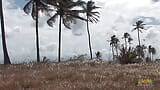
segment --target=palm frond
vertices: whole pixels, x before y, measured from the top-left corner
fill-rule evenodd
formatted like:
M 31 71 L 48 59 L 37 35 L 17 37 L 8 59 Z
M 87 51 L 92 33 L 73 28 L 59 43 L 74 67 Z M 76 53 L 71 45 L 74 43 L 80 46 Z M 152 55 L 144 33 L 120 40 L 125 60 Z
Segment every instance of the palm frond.
M 137 28 L 136 27 L 131 30 L 132 32 L 136 30 Z
M 71 16 L 63 16 L 63 23 L 66 28 L 71 29 L 71 27 L 70 27 L 72 23 L 76 23 L 76 20 Z
M 48 20 L 47 19 L 47 24 L 51 27 L 53 27 L 53 23 L 57 22 L 56 21 L 57 16 L 58 18 L 58 14 L 57 13 L 55 14 Z
M 36 6 L 34 2 L 32 5 L 33 5 L 32 8 L 32 10 L 31 15 L 34 20 L 36 19 L 36 14 L 39 12 L 36 10 Z
M 26 14 L 30 14 L 31 10 L 32 12 L 33 0 L 30 0 L 24 7 L 23 9 Z

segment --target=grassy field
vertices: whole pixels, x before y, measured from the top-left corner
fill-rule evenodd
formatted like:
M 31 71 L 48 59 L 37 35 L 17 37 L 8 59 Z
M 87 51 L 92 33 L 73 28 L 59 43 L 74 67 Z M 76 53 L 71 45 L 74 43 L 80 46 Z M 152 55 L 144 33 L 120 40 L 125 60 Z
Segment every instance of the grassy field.
M 27 64 L 5 65 L 0 65 L 0 90 L 160 90 L 160 63 L 151 63 L 131 64 L 125 65 L 109 63 L 108 62 L 84 61 L 67 61 L 69 62 L 55 63 L 38 63 L 40 64 L 33 63 Z M 138 80 L 140 80 L 141 79 L 149 79 L 153 81 L 152 86 L 147 87 L 143 87 L 137 86 Z

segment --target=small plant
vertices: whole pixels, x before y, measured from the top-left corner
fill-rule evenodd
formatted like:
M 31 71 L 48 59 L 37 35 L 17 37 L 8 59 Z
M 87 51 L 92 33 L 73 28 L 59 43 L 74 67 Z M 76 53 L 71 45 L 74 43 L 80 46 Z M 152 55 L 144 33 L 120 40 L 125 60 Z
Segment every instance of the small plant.
M 50 60 L 45 56 L 44 55 L 42 62 L 45 63 L 49 62 Z
M 81 60 L 79 61 L 87 60 L 87 54 L 79 54 L 81 55 L 76 55 L 72 57 L 70 57 L 69 61 Z
M 96 59 L 99 60 L 103 60 L 101 58 L 102 56 L 100 52 L 98 51 L 94 54 L 96 54 Z
M 128 49 L 123 46 L 122 47 L 121 49 L 120 47 L 120 53 L 119 57 L 118 57 L 121 64 L 124 64 L 135 63 L 136 57 L 137 57 L 136 50 L 133 48 L 129 47 Z

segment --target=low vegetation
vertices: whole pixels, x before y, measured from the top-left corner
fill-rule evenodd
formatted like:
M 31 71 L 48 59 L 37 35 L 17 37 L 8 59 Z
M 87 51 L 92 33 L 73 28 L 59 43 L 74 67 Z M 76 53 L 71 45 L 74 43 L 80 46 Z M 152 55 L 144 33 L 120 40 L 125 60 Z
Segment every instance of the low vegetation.
M 151 63 L 129 64 L 122 65 L 120 64 L 115 64 L 107 62 L 91 61 L 80 61 L 76 60 L 78 61 L 72 61 L 57 63 L 33 63 L 27 64 L 7 65 L 9 66 L 4 65 L 0 65 L 0 89 L 3 90 L 134 90 L 159 90 L 160 86 L 160 66 L 159 68 L 160 63 L 155 63 L 157 62 Z M 149 79 L 153 81 L 152 86 L 147 87 L 143 88 L 144 87 L 137 86 L 138 80 L 140 80 L 141 79 Z

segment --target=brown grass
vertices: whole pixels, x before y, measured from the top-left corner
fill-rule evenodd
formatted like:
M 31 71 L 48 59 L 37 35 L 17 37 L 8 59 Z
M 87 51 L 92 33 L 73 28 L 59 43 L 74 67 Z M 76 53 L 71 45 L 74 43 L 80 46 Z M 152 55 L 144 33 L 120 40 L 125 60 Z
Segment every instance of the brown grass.
M 106 62 L 89 62 L 74 61 L 76 62 L 71 61 L 73 62 L 52 63 L 41 63 L 37 64 L 31 63 L 32 64 L 11 65 L 0 65 L 0 90 L 160 90 L 160 63 L 152 63 L 130 64 L 126 65 L 114 64 L 110 64 Z M 153 86 L 151 87 L 146 88 L 138 87 L 137 85 L 138 79 L 149 79 L 153 80 Z

